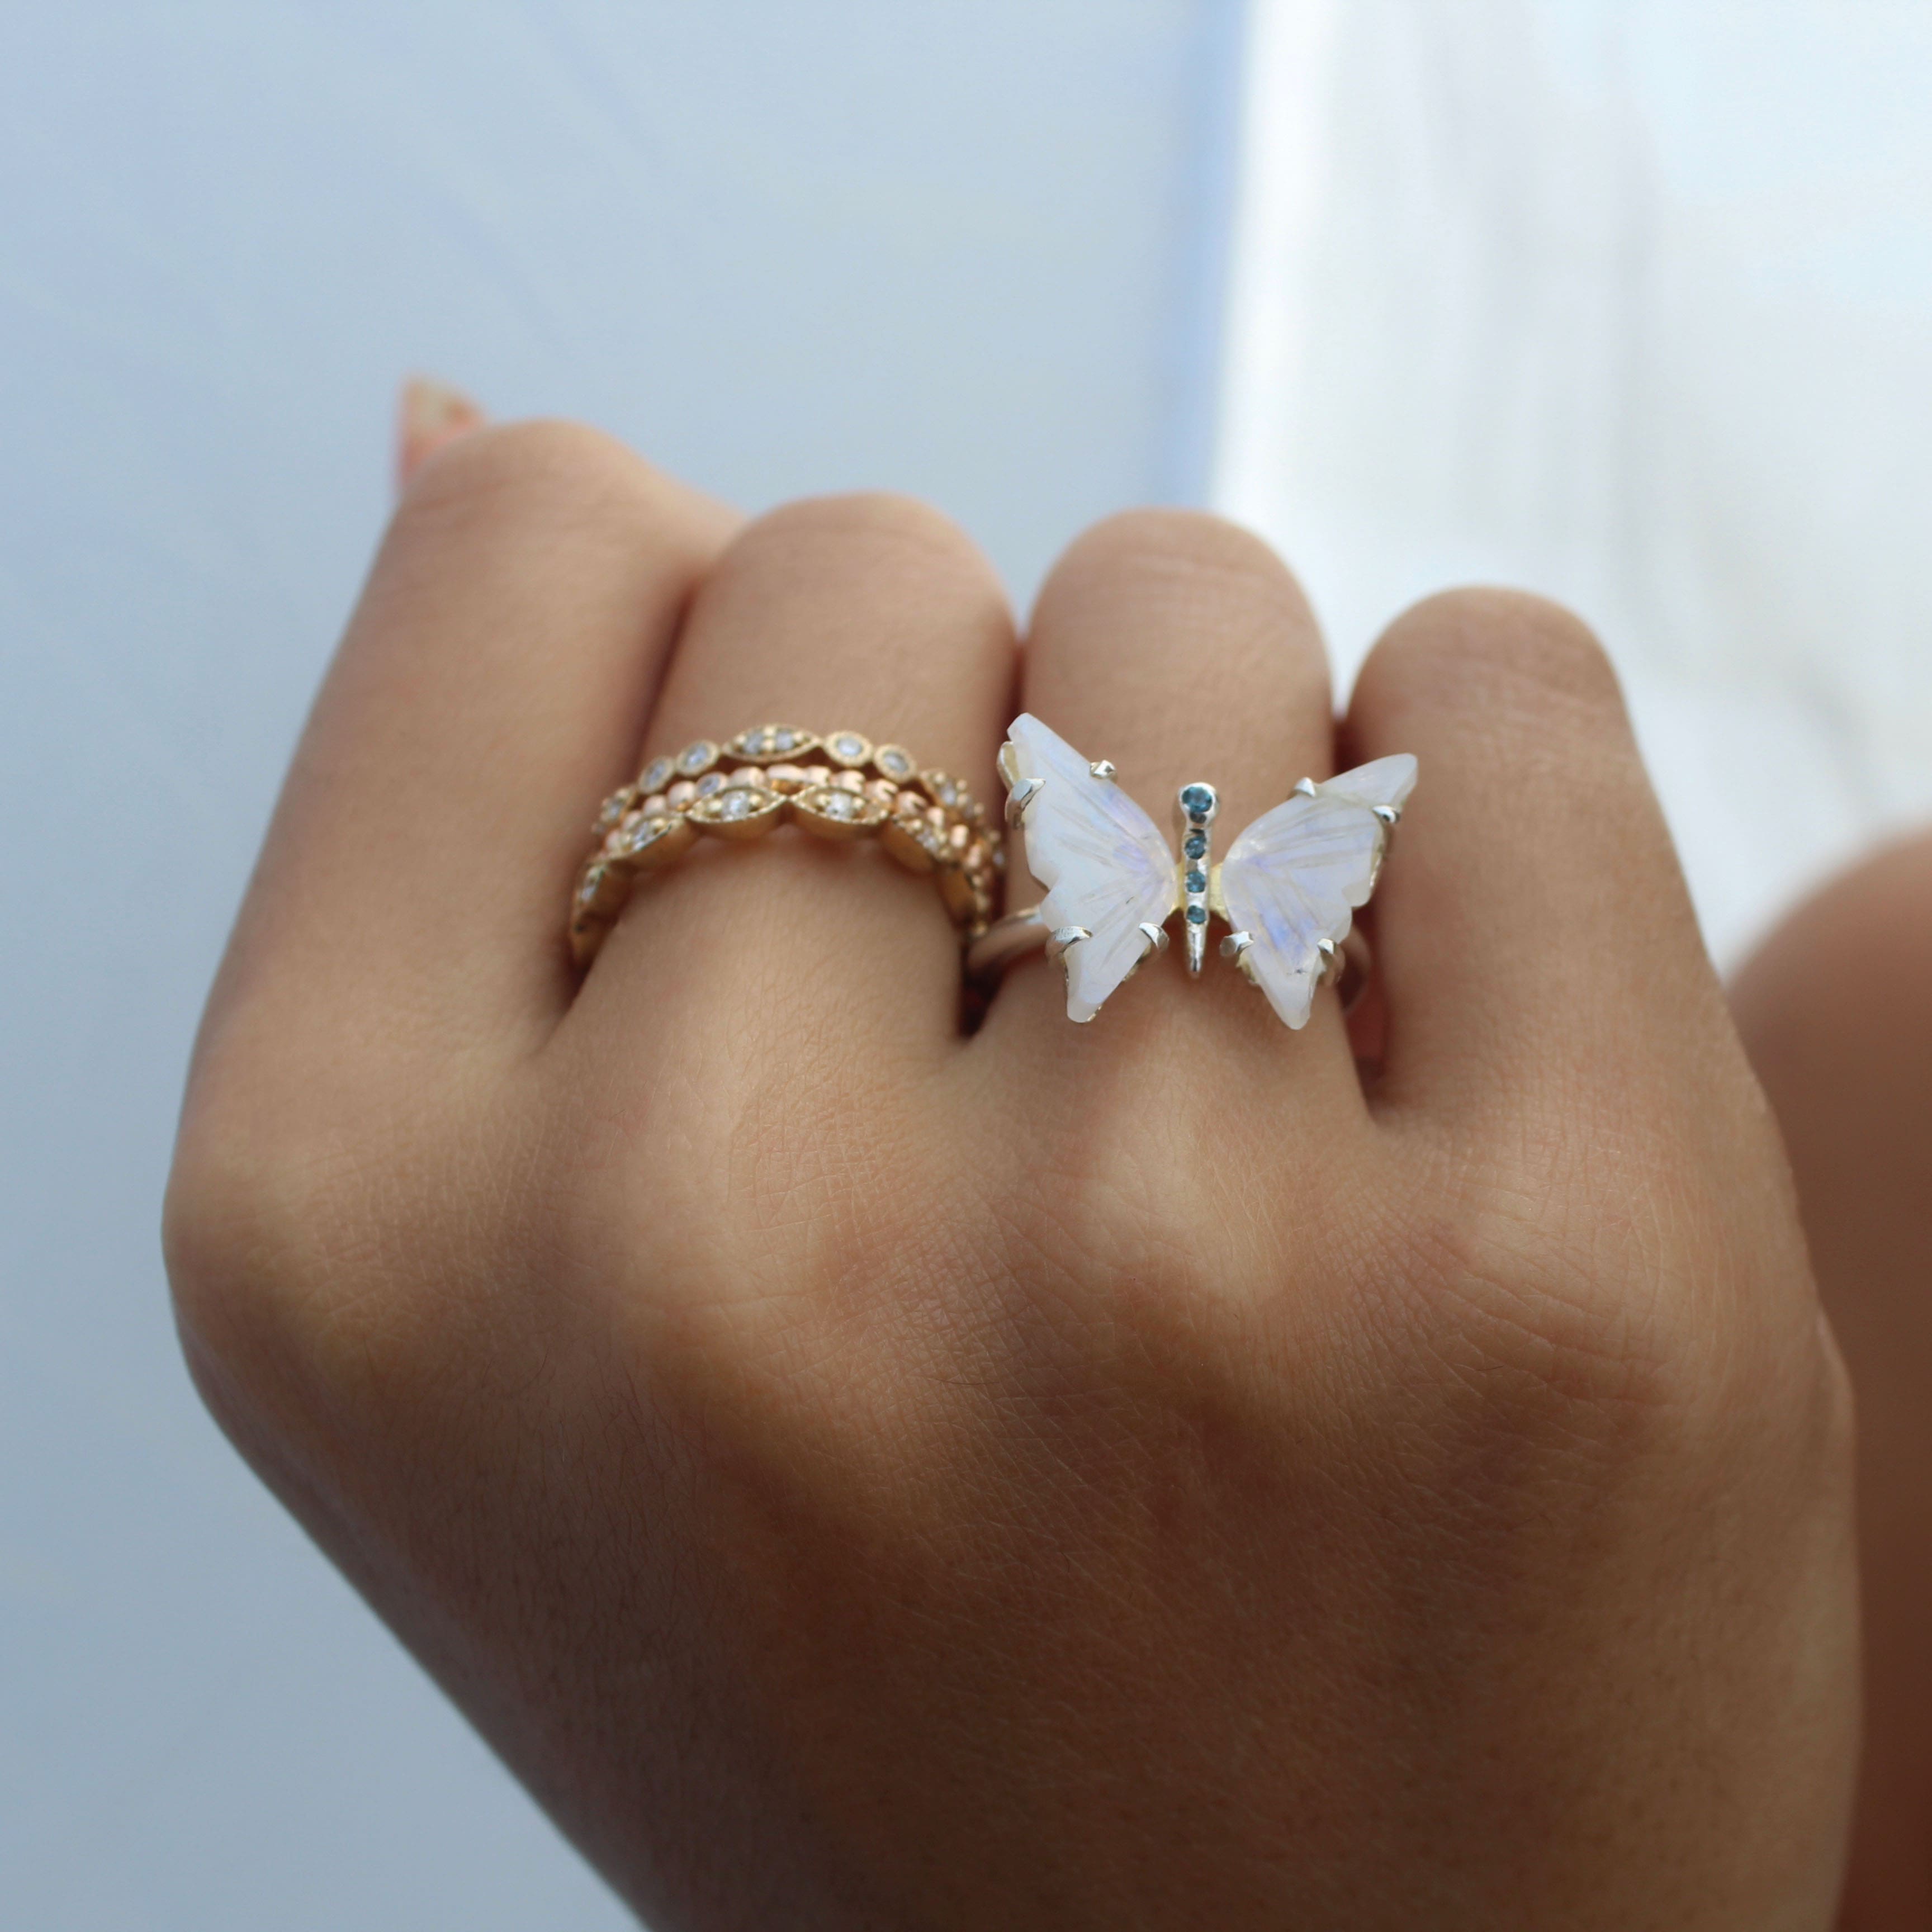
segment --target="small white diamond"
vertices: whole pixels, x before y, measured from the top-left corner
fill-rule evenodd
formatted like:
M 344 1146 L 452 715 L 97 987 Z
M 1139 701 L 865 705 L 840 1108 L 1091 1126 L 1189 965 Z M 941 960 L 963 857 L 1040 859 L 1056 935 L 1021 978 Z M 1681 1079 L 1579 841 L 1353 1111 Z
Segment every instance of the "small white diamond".
M 862 757 L 866 749 L 865 741 L 856 734 L 844 733 L 834 736 L 830 746 L 836 755 L 842 760 L 855 760 Z
M 780 752 L 790 752 L 797 742 L 796 735 L 790 729 L 782 728 L 767 734 L 767 748 Z
M 630 827 L 626 838 L 627 849 L 634 853 L 643 850 L 668 830 L 673 821 L 664 817 L 641 818 Z
M 894 778 L 902 778 L 909 775 L 912 768 L 910 759 L 905 753 L 896 748 L 888 748 L 878 754 L 878 762 L 881 770 Z
M 687 748 L 679 757 L 676 767 L 687 776 L 694 776 L 706 770 L 715 758 L 715 748 L 709 742 L 700 741 Z
M 842 790 L 828 792 L 818 802 L 818 808 L 824 816 L 838 820 L 849 821 L 859 815 L 862 802 L 856 794 Z
M 700 798 L 711 796 L 724 788 L 726 781 L 723 773 L 715 771 L 707 774 L 698 781 L 696 787 L 698 796 Z
M 941 782 L 938 788 L 939 800 L 944 806 L 952 807 L 957 804 L 958 798 L 958 787 L 948 778 Z
M 763 795 L 748 788 L 740 788 L 727 791 L 722 797 L 716 808 L 716 815 L 724 819 L 740 820 L 752 815 L 763 807 Z
M 662 791 L 670 781 L 674 769 L 672 760 L 668 757 L 659 757 L 652 760 L 640 778 L 638 788 L 646 794 Z
M 581 902 L 587 904 L 595 900 L 604 874 L 601 869 L 593 871 L 586 875 L 580 888 L 579 898 Z

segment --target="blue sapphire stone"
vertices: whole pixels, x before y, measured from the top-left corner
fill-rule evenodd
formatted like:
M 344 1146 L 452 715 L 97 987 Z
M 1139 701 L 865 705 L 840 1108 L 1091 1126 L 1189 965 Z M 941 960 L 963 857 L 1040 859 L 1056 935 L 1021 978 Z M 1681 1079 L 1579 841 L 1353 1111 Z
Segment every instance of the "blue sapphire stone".
M 1204 872 L 1196 867 L 1190 868 L 1186 874 L 1184 881 L 1186 890 L 1191 894 L 1204 892 L 1207 889 L 1208 880 Z
M 1203 904 L 1192 904 L 1186 908 L 1185 917 L 1190 924 L 1198 926 L 1206 923 L 1208 917 L 1208 910 Z
M 1189 835 L 1184 844 L 1184 854 L 1188 860 L 1197 860 L 1204 856 L 1208 849 L 1208 839 L 1203 833 L 1194 832 Z
M 1214 803 L 1214 794 L 1209 787 L 1194 783 L 1184 788 L 1179 796 L 1184 809 L 1192 819 L 1204 819 L 1212 809 Z

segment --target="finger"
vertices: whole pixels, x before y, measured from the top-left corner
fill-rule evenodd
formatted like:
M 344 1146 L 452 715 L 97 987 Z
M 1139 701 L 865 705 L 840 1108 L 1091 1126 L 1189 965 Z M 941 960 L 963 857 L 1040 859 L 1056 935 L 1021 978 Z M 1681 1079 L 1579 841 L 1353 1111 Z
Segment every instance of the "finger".
M 1034 614 L 1024 659 L 1023 705 L 1090 758 L 1113 762 L 1119 784 L 1166 831 L 1178 788 L 1197 779 L 1214 784 L 1220 796 L 1214 846 L 1219 856 L 1245 824 L 1287 796 L 1299 778 L 1332 772 L 1333 732 L 1327 662 L 1316 620 L 1291 573 L 1260 540 L 1218 519 L 1189 513 L 1142 511 L 1109 520 L 1080 539 L 1052 572 Z M 1069 1028 L 1060 974 L 1027 965 L 1010 972 L 988 1024 L 1030 1051 L 1046 1039 L 1064 1054 L 1118 1053 L 1122 1033 L 1199 1065 L 1224 1066 L 1230 1055 L 1258 1053 L 1270 1093 L 1276 1077 L 1306 1089 L 1312 1077 L 1355 1086 L 1338 1007 L 1331 994 L 1318 998 L 1310 1027 L 1291 1036 L 1234 968 L 1210 954 L 1198 982 L 1186 985 L 1183 947 L 1175 945 L 1113 994 L 1093 1028 Z M 1016 842 L 1010 872 L 1009 899 L 1036 898 Z
M 910 751 L 920 769 L 946 770 L 985 800 L 1012 686 L 1015 646 L 1009 609 L 995 573 L 971 542 L 938 512 L 908 500 L 875 494 L 797 502 L 746 526 L 710 574 L 694 602 L 652 721 L 646 750 L 652 755 L 774 722 L 828 737 L 848 730 Z M 877 838 L 831 844 L 788 826 L 749 843 L 702 839 L 677 866 L 645 876 L 597 960 L 578 1006 L 585 1024 L 650 1057 L 662 1032 L 723 1015 L 770 1039 L 854 1046 L 891 1038 L 929 1052 L 958 1036 L 960 940 L 932 876 L 909 872 Z
M 733 523 L 730 514 L 594 432 L 568 425 L 534 424 L 471 433 L 429 460 L 400 506 L 304 731 L 210 1010 L 212 1025 L 245 1007 L 284 1048 L 307 1036 L 326 1053 L 348 1019 L 359 1035 L 377 1028 L 392 1054 L 412 1044 L 514 1052 L 548 1034 L 572 986 L 562 938 L 569 885 L 600 796 L 622 777 L 683 608 Z
M 406 490 L 419 471 L 437 451 L 484 425 L 487 418 L 478 405 L 463 392 L 426 377 L 413 377 L 405 383 L 399 399 L 396 435 L 396 473 L 398 495 Z
M 1366 759 L 1403 750 L 1418 757 L 1419 779 L 1377 890 L 1374 944 L 1387 1006 L 1384 1098 L 1465 1108 L 1486 1091 L 1512 1102 L 1533 1094 L 1574 1095 L 1577 1072 L 1631 1065 L 1636 1049 L 1660 1021 L 1677 1030 L 1687 1000 L 1714 1022 L 1722 1006 L 1666 830 L 1639 757 L 1613 670 L 1581 621 L 1544 600 L 1505 591 L 1468 590 L 1432 598 L 1399 618 L 1371 653 L 1358 680 L 1345 730 L 1350 756 Z

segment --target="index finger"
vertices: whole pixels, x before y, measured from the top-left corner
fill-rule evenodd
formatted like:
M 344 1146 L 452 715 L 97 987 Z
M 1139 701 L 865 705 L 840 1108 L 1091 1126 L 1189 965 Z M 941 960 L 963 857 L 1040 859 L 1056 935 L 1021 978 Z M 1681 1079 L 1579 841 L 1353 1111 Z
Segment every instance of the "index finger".
M 534 423 L 478 430 L 434 456 L 404 498 L 317 699 L 296 757 L 210 1006 L 209 1030 L 233 1028 L 244 1006 L 282 1056 L 310 1048 L 320 1067 L 338 1064 L 342 1039 L 379 1032 L 390 1055 L 428 1036 L 511 1054 L 548 1036 L 572 987 L 562 935 L 568 892 L 600 798 L 629 774 L 642 722 L 692 589 L 736 523 L 730 512 L 657 472 L 610 438 L 572 424 Z

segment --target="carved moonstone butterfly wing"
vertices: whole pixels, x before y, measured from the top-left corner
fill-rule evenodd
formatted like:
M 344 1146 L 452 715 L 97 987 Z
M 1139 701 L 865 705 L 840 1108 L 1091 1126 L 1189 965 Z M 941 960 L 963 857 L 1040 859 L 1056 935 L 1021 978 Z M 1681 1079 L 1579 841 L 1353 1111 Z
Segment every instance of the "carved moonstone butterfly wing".
M 1241 963 L 1288 1027 L 1298 1029 L 1306 1023 L 1323 967 L 1321 942 L 1339 944 L 1352 926 L 1353 910 L 1370 898 L 1387 842 L 1388 828 L 1376 808 L 1398 812 L 1415 783 L 1418 761 L 1408 754 L 1379 759 L 1318 784 L 1310 795 L 1300 792 L 1253 821 L 1235 838 L 1220 868 L 1220 891 L 1230 926 L 1252 938 Z
M 1028 870 L 1047 890 L 1040 911 L 1049 932 L 1076 926 L 1090 934 L 1066 952 L 1069 1018 L 1088 1022 L 1146 954 L 1149 943 L 1142 925 L 1162 926 L 1180 899 L 1177 863 L 1166 840 L 1148 814 L 1112 778 L 1096 777 L 1088 760 L 1031 715 L 1022 713 L 1010 726 L 1003 764 L 1010 785 L 1041 782 L 1025 812 L 1023 830 Z

